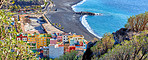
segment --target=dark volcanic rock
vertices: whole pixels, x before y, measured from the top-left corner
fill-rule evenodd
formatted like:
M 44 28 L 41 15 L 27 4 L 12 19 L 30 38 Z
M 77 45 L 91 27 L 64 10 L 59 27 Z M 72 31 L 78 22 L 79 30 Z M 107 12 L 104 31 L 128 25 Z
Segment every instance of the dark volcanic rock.
M 91 60 L 92 55 L 93 57 L 93 52 L 91 51 L 91 47 L 93 47 L 96 43 L 97 42 L 91 43 L 93 42 L 89 42 L 87 46 L 86 52 L 84 53 L 83 58 L 82 60 Z
M 95 13 L 89 12 L 75 12 L 75 14 L 86 15 L 95 15 Z

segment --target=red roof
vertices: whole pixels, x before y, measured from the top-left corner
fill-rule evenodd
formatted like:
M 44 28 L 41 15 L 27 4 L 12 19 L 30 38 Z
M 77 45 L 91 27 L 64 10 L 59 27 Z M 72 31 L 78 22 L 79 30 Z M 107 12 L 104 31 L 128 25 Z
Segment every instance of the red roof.
M 67 50 L 66 48 L 66 52 L 71 52 L 71 50 L 75 50 L 77 48 L 74 46 L 69 46 Z
M 69 46 L 68 48 L 71 52 L 71 50 L 75 50 L 77 48 L 74 46 Z
M 59 47 L 63 47 L 65 45 L 61 44 L 63 45 L 58 45 Z

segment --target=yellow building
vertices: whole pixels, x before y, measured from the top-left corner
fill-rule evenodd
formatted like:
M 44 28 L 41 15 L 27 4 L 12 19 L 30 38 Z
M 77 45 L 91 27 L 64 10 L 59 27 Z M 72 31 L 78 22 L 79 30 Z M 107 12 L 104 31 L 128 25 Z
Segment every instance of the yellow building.
M 37 44 L 35 44 L 37 49 L 41 48 L 39 47 L 44 47 L 45 46 L 46 48 L 47 45 L 46 40 L 47 42 L 47 38 L 45 34 L 28 34 L 28 42 L 32 43 L 35 42 Z M 30 43 L 30 45 L 31 45 L 31 44 Z
M 74 39 L 75 41 L 79 41 L 84 39 L 84 36 L 82 35 L 78 35 L 72 34 L 74 35 L 70 35 L 68 36 L 68 40 L 70 43 L 70 39 Z
M 47 38 L 45 34 L 41 34 L 37 35 L 34 36 L 36 36 L 36 40 L 37 48 L 44 47 L 45 46 L 46 47 L 47 46 L 46 43 Z
M 28 39 L 27 44 L 30 45 L 30 49 L 36 49 L 36 43 L 35 36 L 31 34 L 28 34 Z

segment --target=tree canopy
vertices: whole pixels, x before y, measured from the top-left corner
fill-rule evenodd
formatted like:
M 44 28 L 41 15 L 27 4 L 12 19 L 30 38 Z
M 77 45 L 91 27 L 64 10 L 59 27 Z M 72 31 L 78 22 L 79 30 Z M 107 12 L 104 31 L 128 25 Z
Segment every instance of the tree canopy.
M 91 49 L 95 55 L 98 55 L 93 57 L 91 58 L 93 59 L 97 57 L 99 58 L 100 56 L 108 52 L 107 51 L 107 50 L 112 48 L 114 44 L 115 40 L 113 39 L 113 35 L 108 33 L 109 34 L 104 34 L 103 39 L 102 37 L 101 41 L 98 41 L 95 46 L 91 47 Z
M 144 12 L 146 13 L 139 14 L 135 16 L 131 16 L 128 20 L 128 23 L 124 26 L 127 28 L 132 30 L 133 31 L 139 31 L 148 30 L 148 12 Z
M 72 52 L 68 52 L 58 58 L 54 59 L 57 60 L 76 60 L 77 58 L 77 56 L 78 52 L 76 51 L 70 51 Z
M 13 13 L 7 12 L 3 10 L 0 10 L 0 40 L 1 38 L 0 43 L 0 60 L 16 60 L 31 59 L 35 59 L 36 57 L 36 56 L 32 51 L 28 49 L 28 45 L 24 42 L 20 40 L 16 40 L 16 34 L 18 34 L 17 29 L 16 31 L 16 26 L 11 24 L 11 23 L 16 21 L 17 20 L 13 21 L 12 18 L 11 20 Z
M 112 49 L 108 50 L 110 51 L 104 55 L 99 59 L 102 60 L 147 60 L 148 58 L 148 34 L 147 36 L 148 32 L 148 31 L 145 31 L 143 32 L 139 35 L 137 35 L 133 36 L 133 39 L 129 41 L 124 41 L 124 43 L 123 41 L 121 45 L 117 45 Z

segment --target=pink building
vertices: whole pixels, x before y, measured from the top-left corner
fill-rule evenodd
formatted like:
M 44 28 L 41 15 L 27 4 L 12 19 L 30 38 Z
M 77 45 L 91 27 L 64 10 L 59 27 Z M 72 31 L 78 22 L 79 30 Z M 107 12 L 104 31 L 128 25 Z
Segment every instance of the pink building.
M 50 39 L 50 44 L 57 44 L 57 39 Z
M 58 42 L 62 42 L 62 36 L 57 36 L 57 40 Z

